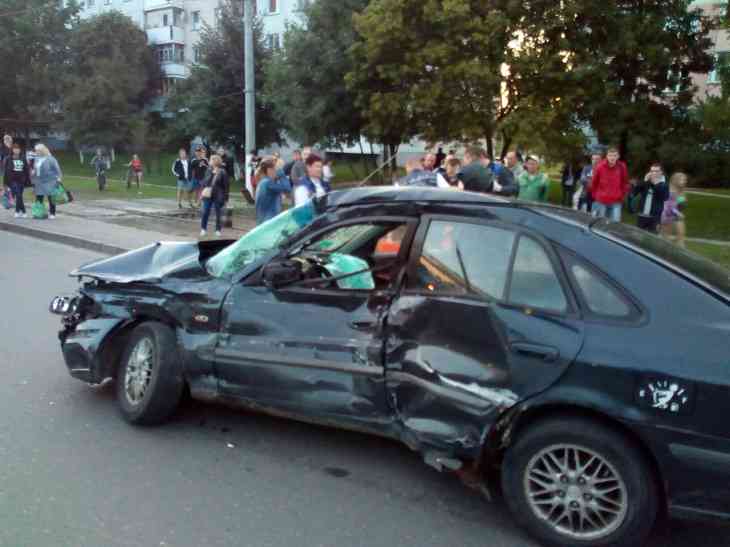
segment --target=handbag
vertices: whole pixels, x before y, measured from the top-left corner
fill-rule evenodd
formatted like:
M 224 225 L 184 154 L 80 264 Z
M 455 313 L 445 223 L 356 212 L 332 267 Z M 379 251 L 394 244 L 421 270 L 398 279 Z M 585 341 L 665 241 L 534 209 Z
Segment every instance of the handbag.
M 64 186 L 59 182 L 52 192 L 52 196 L 56 204 L 64 204 L 69 201 L 67 192 Z
M 201 198 L 206 199 L 210 199 L 212 198 L 213 190 L 217 181 L 219 175 L 217 174 L 216 174 L 213 179 L 211 185 L 204 188 L 203 189 L 201 193 Z
M 31 206 L 31 217 L 34 219 L 46 219 L 48 216 L 47 210 L 45 204 L 37 201 Z
M 12 195 L 9 190 L 5 190 L 3 193 L 2 198 L 2 206 L 6 209 L 10 209 L 14 207 L 14 201 Z

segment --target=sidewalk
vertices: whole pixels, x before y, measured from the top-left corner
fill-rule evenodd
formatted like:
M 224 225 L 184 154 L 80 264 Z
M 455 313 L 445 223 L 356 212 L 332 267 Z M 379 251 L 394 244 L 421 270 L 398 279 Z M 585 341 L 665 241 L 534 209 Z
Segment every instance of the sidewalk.
M 117 254 L 159 241 L 185 241 L 198 240 L 200 229 L 199 212 L 192 210 L 179 210 L 174 200 L 157 199 L 128 201 L 111 199 L 59 205 L 57 219 L 50 220 L 18 219 L 14 218 L 14 211 L 0 210 L 0 230 L 25 235 L 106 254 Z M 224 228 L 222 237 L 226 239 L 238 239 L 255 225 L 252 211 L 244 210 L 235 213 L 233 220 L 234 229 Z M 212 214 L 208 239 L 214 238 L 215 220 Z

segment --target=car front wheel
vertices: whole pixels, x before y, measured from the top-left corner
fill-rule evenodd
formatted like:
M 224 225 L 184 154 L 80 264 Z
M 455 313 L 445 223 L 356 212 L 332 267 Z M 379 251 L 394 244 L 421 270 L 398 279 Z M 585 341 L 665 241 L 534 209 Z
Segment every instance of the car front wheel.
M 531 534 L 547 545 L 559 547 L 630 547 L 642 545 L 652 529 L 657 513 L 657 490 L 652 473 L 642 452 L 622 434 L 591 420 L 570 417 L 539 422 L 521 434 L 505 455 L 502 476 L 502 483 L 507 503 L 516 520 L 526 527 Z
M 179 363 L 177 346 L 174 331 L 169 327 L 159 323 L 149 322 L 138 325 L 132 332 L 122 358 L 117 376 L 116 391 L 118 404 L 125 419 L 131 423 L 139 425 L 149 425 L 163 422 L 176 410 L 183 392 L 184 383 Z

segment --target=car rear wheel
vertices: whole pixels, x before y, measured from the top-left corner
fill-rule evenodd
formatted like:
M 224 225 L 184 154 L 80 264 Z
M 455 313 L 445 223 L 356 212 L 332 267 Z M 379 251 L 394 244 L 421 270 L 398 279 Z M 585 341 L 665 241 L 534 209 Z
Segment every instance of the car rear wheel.
M 123 355 L 117 375 L 116 390 L 118 404 L 125 419 L 131 423 L 141 425 L 149 425 L 163 422 L 175 411 L 181 399 L 184 387 L 184 383 L 179 363 L 177 346 L 174 331 L 169 327 L 159 323 L 149 322 L 138 325 L 131 334 Z
M 516 520 L 527 528 L 530 533 L 545 544 L 560 547 L 629 547 L 642 545 L 652 529 L 657 513 L 657 490 L 652 473 L 642 452 L 623 435 L 594 421 L 570 417 L 539 422 L 521 434 L 505 455 L 502 476 L 502 484 L 508 506 Z

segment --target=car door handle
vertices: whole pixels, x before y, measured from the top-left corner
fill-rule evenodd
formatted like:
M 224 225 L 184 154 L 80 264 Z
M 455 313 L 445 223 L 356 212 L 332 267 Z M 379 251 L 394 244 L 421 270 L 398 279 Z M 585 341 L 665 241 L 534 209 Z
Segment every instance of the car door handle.
M 374 320 L 367 320 L 357 321 L 358 320 L 350 322 L 350 325 L 353 329 L 358 330 L 366 331 L 375 329 L 378 323 Z
M 554 347 L 536 344 L 526 343 L 511 343 L 511 349 L 515 352 L 528 357 L 537 358 L 547 362 L 554 362 L 558 360 L 560 354 L 558 349 Z

